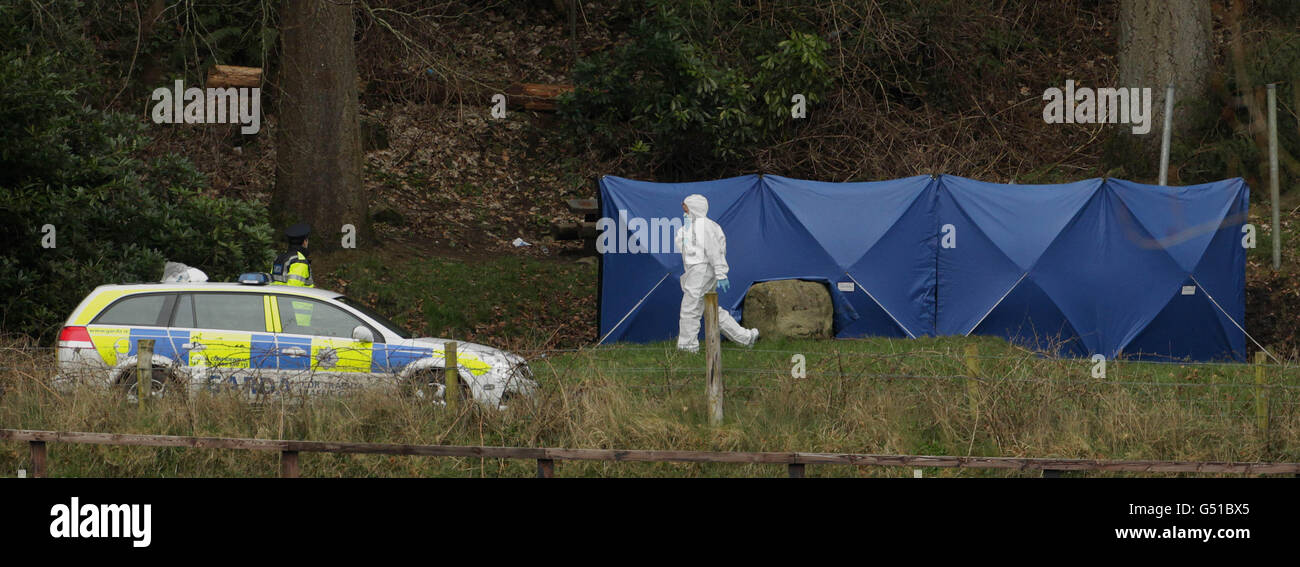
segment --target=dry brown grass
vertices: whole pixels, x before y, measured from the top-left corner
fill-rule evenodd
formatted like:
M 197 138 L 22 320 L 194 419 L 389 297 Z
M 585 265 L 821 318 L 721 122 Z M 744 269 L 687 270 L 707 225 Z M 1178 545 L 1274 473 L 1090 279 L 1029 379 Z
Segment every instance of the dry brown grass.
M 141 410 L 108 388 L 81 387 L 65 393 L 51 389 L 45 355 L 26 349 L 5 349 L 0 427 L 28 429 L 367 442 L 540 447 L 754 451 L 788 451 L 1118 459 L 1300 461 L 1300 424 L 1294 369 L 1269 368 L 1271 414 L 1268 439 L 1257 432 L 1251 367 L 1113 363 L 1106 381 L 1090 378 L 1086 361 L 1039 358 L 986 339 L 977 340 L 986 355 L 977 389 L 968 389 L 958 339 L 925 339 L 908 343 L 912 351 L 899 353 L 897 340 L 778 343 L 763 351 L 724 350 L 729 387 L 726 425 L 708 427 L 698 358 L 658 348 L 619 348 L 562 354 L 533 364 L 543 388 L 536 398 L 497 412 L 470 405 L 457 414 L 381 389 L 328 397 L 290 397 L 254 404 L 233 393 L 205 393 L 158 401 Z M 61 476 L 272 476 L 278 471 L 276 454 L 222 450 L 162 449 L 56 444 L 51 447 L 51 471 Z M 304 476 L 529 476 L 535 472 L 530 461 L 304 454 Z M 559 465 L 560 476 L 780 476 L 782 467 L 719 465 L 565 462 Z M 0 444 L 0 470 L 10 475 L 27 463 L 26 447 L 19 443 Z M 912 471 L 828 466 L 810 468 L 813 475 L 905 475 Z M 789 375 L 789 351 L 808 353 L 808 377 L 796 380 Z M 1019 473 L 935 470 L 938 475 L 998 475 Z

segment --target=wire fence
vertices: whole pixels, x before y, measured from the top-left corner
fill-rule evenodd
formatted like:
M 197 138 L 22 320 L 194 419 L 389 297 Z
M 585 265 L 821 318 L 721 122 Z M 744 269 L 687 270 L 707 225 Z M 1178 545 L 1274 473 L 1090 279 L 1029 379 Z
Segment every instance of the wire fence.
M 991 388 L 1000 385 L 1046 386 L 1081 389 L 1081 393 L 1118 388 L 1149 397 L 1180 397 L 1188 404 L 1206 408 L 1230 408 L 1245 415 L 1259 412 L 1254 406 L 1266 395 L 1269 412 L 1294 412 L 1300 401 L 1300 365 L 1285 363 L 1106 361 L 1104 377 L 1095 375 L 1098 363 L 1088 359 L 1054 358 L 1031 352 L 999 353 L 922 349 L 900 352 L 869 352 L 828 342 L 828 350 L 753 348 L 723 348 L 724 360 L 737 366 L 724 366 L 724 374 L 734 377 L 726 391 L 746 395 L 778 391 L 790 382 L 832 380 L 873 383 L 963 386 L 971 381 Z M 515 352 L 528 358 L 539 382 L 566 383 L 596 376 L 614 381 L 583 384 L 587 388 L 623 388 L 650 394 L 699 388 L 704 378 L 700 357 L 678 353 L 671 345 L 615 345 L 609 346 L 556 349 L 521 349 Z M 331 370 L 314 365 L 287 370 L 276 368 L 279 352 L 226 346 L 223 357 L 209 356 L 204 362 L 204 387 L 221 386 L 212 379 L 224 369 L 243 376 L 232 384 L 273 389 L 277 383 L 312 381 L 313 376 Z M 58 366 L 56 347 L 28 346 L 0 346 L 0 376 L 48 379 L 69 370 Z M 362 382 L 371 374 L 400 368 L 385 369 L 378 362 L 371 372 L 356 373 L 353 381 Z M 185 361 L 173 361 L 174 370 L 186 371 Z M 343 347 L 337 355 L 346 359 L 350 353 Z
M 959 402 L 968 394 L 967 405 L 1002 403 L 1029 408 L 1036 404 L 1071 402 L 1085 404 L 1103 417 L 1125 420 L 1148 419 L 1156 406 L 1178 410 L 1181 419 L 1170 426 L 1192 433 L 1239 436 L 1284 425 L 1289 432 L 1300 418 L 1300 368 L 1293 364 L 1224 362 L 1111 360 L 1104 363 L 1105 372 L 1097 376 L 1098 363 L 1090 359 L 1057 358 L 1034 353 L 984 353 L 948 350 L 869 352 L 837 348 L 823 351 L 727 348 L 723 356 L 738 366 L 724 366 L 728 395 L 737 403 L 754 404 L 766 396 L 797 388 L 810 395 L 818 389 L 817 383 L 854 383 L 854 395 L 863 394 L 863 387 L 905 387 L 920 398 L 944 389 L 947 403 Z M 577 364 L 550 369 L 560 380 L 591 373 L 610 379 L 591 387 L 625 389 L 652 396 L 697 393 L 702 387 L 699 361 L 674 355 L 672 347 L 614 346 L 587 351 Z M 1132 399 L 1131 406 L 1107 407 L 1113 399 Z M 795 374 L 791 357 L 801 356 L 802 377 Z
M 1039 367 L 1059 366 L 1085 377 L 1097 363 L 1089 359 L 1047 357 L 1037 353 L 972 355 L 955 351 L 931 351 L 921 350 L 885 353 L 850 350 L 794 350 L 723 348 L 722 352 L 732 360 L 738 358 L 751 363 L 768 356 L 766 362 L 775 363 L 769 367 L 727 367 L 726 372 L 776 375 L 789 374 L 790 357 L 802 356 L 810 372 L 820 363 L 866 360 L 872 362 L 905 361 L 907 366 L 937 362 L 958 368 L 971 360 L 1029 364 Z M 565 349 L 519 349 L 512 351 L 533 362 L 547 362 L 566 357 L 588 366 L 599 367 L 599 363 L 619 365 L 628 363 L 626 353 L 664 353 L 664 359 L 655 361 L 656 366 L 630 366 L 601 368 L 606 372 L 630 373 L 699 372 L 701 365 L 698 361 L 676 353 L 672 347 L 616 345 Z M 1131 360 L 1120 359 L 1105 361 L 1109 373 L 1120 373 L 1128 369 L 1144 369 L 1148 372 L 1166 372 L 1168 368 L 1213 370 L 1237 374 L 1262 367 L 1274 377 L 1278 387 L 1300 388 L 1300 364 L 1263 362 L 1250 363 L 1232 362 Z M 0 347 L 0 371 L 36 371 L 56 368 L 57 347 L 30 346 L 14 347 Z M 244 345 L 222 345 L 223 355 L 205 357 L 208 366 L 273 368 L 285 349 L 256 350 Z M 878 373 L 861 374 L 868 378 L 968 379 L 968 374 Z M 1222 385 L 1217 382 L 1193 382 L 1182 383 L 1158 382 L 1120 382 L 1134 385 L 1185 386 Z M 344 347 L 335 350 L 341 357 L 361 350 Z M 1069 381 L 1069 378 L 1053 377 L 1053 381 Z M 635 363 L 645 363 L 645 358 L 638 358 Z
M 793 421 L 812 427 L 861 427 L 863 408 L 902 407 L 890 415 L 889 428 L 907 429 L 896 420 L 905 419 L 923 429 L 939 422 L 963 439 L 984 439 L 993 447 L 1017 447 L 1015 437 L 1055 430 L 1063 419 L 1109 448 L 1124 447 L 1123 434 L 1159 447 L 1153 454 L 1178 454 L 1179 443 L 1194 443 L 1206 455 L 1248 455 L 1261 442 L 1260 455 L 1300 456 L 1300 368 L 1288 364 L 1176 363 L 1118 360 L 1105 361 L 1103 374 L 1093 360 L 1048 357 L 1029 352 L 987 352 L 1000 346 L 872 352 L 858 349 L 880 346 L 828 343 L 822 349 L 723 348 L 726 401 L 737 416 L 750 420 L 787 419 L 800 412 L 817 416 Z M 539 386 L 539 404 L 568 408 L 566 400 L 615 401 L 652 412 L 696 404 L 705 398 L 704 356 L 677 352 L 673 345 L 618 345 L 598 348 L 515 350 L 530 360 L 531 374 Z M 261 352 L 231 347 L 224 357 L 210 356 L 198 373 L 178 359 L 168 369 L 191 375 L 190 390 L 206 394 L 227 394 L 259 402 L 331 394 L 345 395 L 367 385 L 379 372 L 357 372 L 344 377 L 316 366 L 288 371 L 258 366 L 275 365 L 275 350 Z M 0 404 L 6 395 L 23 395 L 13 385 L 25 382 L 47 391 L 68 368 L 59 368 L 55 348 L 0 348 Z M 303 383 L 343 383 L 336 389 L 303 390 Z M 127 353 L 120 353 L 121 373 L 135 367 Z M 86 369 L 103 384 L 104 368 Z

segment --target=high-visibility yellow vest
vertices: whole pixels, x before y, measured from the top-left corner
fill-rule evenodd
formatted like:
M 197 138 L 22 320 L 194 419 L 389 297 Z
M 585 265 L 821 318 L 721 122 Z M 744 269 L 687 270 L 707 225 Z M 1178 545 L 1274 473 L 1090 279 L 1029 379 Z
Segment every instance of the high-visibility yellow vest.
M 314 287 L 314 282 L 310 273 L 310 263 L 306 256 L 300 251 L 291 251 L 276 258 L 272 274 L 272 284 L 305 287 Z M 312 306 L 310 302 L 300 301 L 291 301 L 294 312 L 295 322 L 301 328 L 310 328 L 311 322 Z
M 298 326 L 305 329 L 309 329 L 311 325 L 312 305 L 310 302 L 302 301 L 291 301 L 292 307 L 294 312 L 295 322 Z
M 314 282 L 310 273 L 310 263 L 306 256 L 299 250 L 277 256 L 272 273 L 272 284 L 306 287 L 314 287 Z

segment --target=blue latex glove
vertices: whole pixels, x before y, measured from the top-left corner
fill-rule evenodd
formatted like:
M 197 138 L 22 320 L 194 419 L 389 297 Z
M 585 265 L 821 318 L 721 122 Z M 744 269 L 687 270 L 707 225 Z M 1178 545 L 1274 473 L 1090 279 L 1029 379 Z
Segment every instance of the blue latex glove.
M 728 279 L 724 278 L 717 280 L 717 288 L 720 292 L 725 293 L 729 290 L 730 285 Z

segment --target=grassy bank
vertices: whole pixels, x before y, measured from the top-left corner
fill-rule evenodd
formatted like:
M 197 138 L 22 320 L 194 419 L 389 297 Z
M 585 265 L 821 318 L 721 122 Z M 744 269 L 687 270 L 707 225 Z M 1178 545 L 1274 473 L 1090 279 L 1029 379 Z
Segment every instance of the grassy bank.
M 35 429 L 370 442 L 589 448 L 840 452 L 1121 459 L 1300 461 L 1300 371 L 1267 367 L 1269 422 L 1267 437 L 1257 430 L 1254 369 L 1240 365 L 1181 365 L 1110 362 L 1105 379 L 1093 378 L 1089 361 L 1044 359 L 992 339 L 948 339 L 766 342 L 758 350 L 724 348 L 728 419 L 722 427 L 707 426 L 701 355 L 678 353 L 668 344 L 530 353 L 542 390 L 536 399 L 499 412 L 470 407 L 457 415 L 380 390 L 329 398 L 289 398 L 255 406 L 229 394 L 200 394 L 138 410 L 111 392 L 87 388 L 68 393 L 50 391 L 41 372 L 14 372 L 24 362 L 11 350 L 0 405 L 0 426 Z M 53 444 L 49 453 L 55 476 L 272 476 L 277 470 L 276 454 L 219 450 L 130 448 Z M 303 476 L 530 476 L 536 464 L 528 461 L 303 454 Z M 781 476 L 785 470 L 771 466 L 563 462 L 556 467 L 560 476 Z M 812 476 L 911 475 L 911 470 L 821 466 L 808 468 Z M 27 465 L 25 444 L 4 443 L 0 445 L 0 469 L 6 476 Z M 978 382 L 968 386 L 966 346 L 978 347 Z M 927 475 L 1018 475 L 1014 472 L 935 470 Z M 792 378 L 792 356 L 804 354 L 806 378 Z
M 459 258 L 432 257 L 427 253 L 396 244 L 370 251 L 348 250 L 319 260 L 316 286 L 337 291 L 362 301 L 419 336 L 451 337 L 511 348 L 549 348 L 575 346 L 595 342 L 595 332 L 591 324 L 596 318 L 595 292 L 597 279 L 597 266 L 554 257 L 502 256 Z

